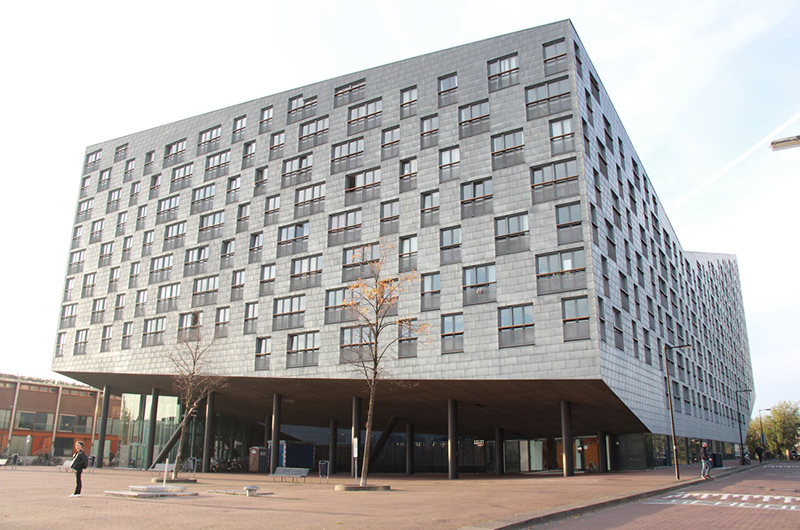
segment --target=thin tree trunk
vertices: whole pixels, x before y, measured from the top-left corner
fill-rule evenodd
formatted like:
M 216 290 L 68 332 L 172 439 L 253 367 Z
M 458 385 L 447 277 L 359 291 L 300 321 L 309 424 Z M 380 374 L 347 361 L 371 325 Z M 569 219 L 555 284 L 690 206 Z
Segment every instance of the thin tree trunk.
M 375 376 L 370 386 L 370 394 L 366 427 L 366 437 L 364 445 L 362 468 L 360 486 L 366 486 L 367 482 L 369 467 L 369 458 L 371 442 L 373 415 L 374 406 L 377 382 L 377 378 Z
M 181 461 L 184 438 L 186 430 L 186 426 L 189 422 L 185 421 L 189 418 L 188 411 L 184 418 L 182 422 L 183 426 L 181 430 L 176 456 L 176 461 L 175 461 L 172 473 L 172 480 L 176 480 L 178 474 L 180 461 Z

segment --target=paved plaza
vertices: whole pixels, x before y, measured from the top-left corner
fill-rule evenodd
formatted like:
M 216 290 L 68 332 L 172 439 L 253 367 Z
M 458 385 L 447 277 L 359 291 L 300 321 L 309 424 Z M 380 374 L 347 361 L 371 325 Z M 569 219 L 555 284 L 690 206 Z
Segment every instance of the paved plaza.
M 11 528 L 53 528 L 66 522 L 86 528 L 176 528 L 365 529 L 387 528 L 396 529 L 488 529 L 510 528 L 530 519 L 598 505 L 613 505 L 626 498 L 669 491 L 674 487 L 681 488 L 698 481 L 699 466 L 682 467 L 682 482 L 676 485 L 672 468 L 650 471 L 581 474 L 567 478 L 552 474 L 509 475 L 501 477 L 482 475 L 463 475 L 460 480 L 451 481 L 440 475 L 374 475 L 369 484 L 389 484 L 389 492 L 336 492 L 333 485 L 353 482 L 349 477 L 337 475 L 321 485 L 317 476 L 310 476 L 305 483 L 275 482 L 266 474 L 198 474 L 196 484 L 187 485 L 187 491 L 197 491 L 198 496 L 148 499 L 123 498 L 106 495 L 108 490 L 127 490 L 130 485 L 150 484 L 152 475 L 144 470 L 102 469 L 84 474 L 84 494 L 77 498 L 68 498 L 74 486 L 74 474 L 45 467 L 22 467 L 0 470 L 0 526 Z M 247 485 L 259 486 L 259 496 L 254 497 L 210 492 L 214 490 L 240 491 Z M 718 476 L 739 471 L 738 467 L 714 470 Z

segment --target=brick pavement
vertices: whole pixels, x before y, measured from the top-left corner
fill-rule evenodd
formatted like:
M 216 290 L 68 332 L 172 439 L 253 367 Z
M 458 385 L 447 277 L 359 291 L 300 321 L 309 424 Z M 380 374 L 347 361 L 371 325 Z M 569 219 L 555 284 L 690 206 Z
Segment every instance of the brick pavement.
M 602 474 L 582 474 L 568 478 L 545 474 L 513 475 L 501 477 L 463 474 L 460 480 L 450 481 L 440 475 L 413 476 L 376 475 L 370 478 L 370 484 L 390 484 L 390 492 L 334 492 L 333 484 L 351 482 L 348 477 L 337 475 L 327 484 L 319 484 L 317 477 L 310 477 L 305 484 L 273 482 L 269 476 L 257 474 L 199 474 L 198 483 L 187 488 L 200 494 L 194 497 L 149 499 L 133 499 L 112 497 L 104 494 L 105 490 L 126 490 L 129 485 L 150 484 L 151 473 L 118 469 L 103 469 L 84 474 L 84 496 L 69 499 L 74 483 L 74 475 L 43 466 L 0 470 L 0 526 L 15 528 L 55 527 L 65 521 L 87 528 L 120 529 L 154 526 L 173 528 L 189 528 L 352 529 L 392 528 L 401 530 L 434 527 L 444 529 L 470 528 L 482 530 L 519 527 L 521 522 L 537 517 L 547 517 L 569 510 L 584 510 L 599 503 L 616 503 L 625 498 L 676 486 L 672 469 Z M 209 490 L 240 490 L 251 483 L 272 494 L 255 497 L 213 494 Z M 679 488 L 698 481 L 699 467 L 685 467 Z

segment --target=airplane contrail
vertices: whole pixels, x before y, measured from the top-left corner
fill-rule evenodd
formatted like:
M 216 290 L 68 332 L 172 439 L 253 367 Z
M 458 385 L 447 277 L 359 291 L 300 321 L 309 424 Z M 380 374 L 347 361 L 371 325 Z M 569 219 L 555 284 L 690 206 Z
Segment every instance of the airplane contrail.
M 743 153 L 724 167 L 717 171 L 713 175 L 669 206 L 667 210 L 675 210 L 699 194 L 699 193 L 729 172 L 733 168 L 752 154 L 758 149 L 767 144 L 782 130 L 800 119 L 800 110 L 795 115 L 769 133 Z

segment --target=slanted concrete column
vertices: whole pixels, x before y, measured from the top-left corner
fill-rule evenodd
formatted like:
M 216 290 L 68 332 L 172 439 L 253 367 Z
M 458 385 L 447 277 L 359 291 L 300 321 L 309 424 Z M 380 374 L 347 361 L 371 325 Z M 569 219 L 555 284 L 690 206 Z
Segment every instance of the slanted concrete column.
M 572 431 L 571 402 L 563 400 L 561 402 L 562 443 L 562 457 L 563 473 L 564 477 L 574 476 L 574 445 Z
M 153 463 L 155 440 L 156 436 L 157 416 L 159 395 L 159 391 L 157 388 L 153 388 L 151 392 L 151 398 L 149 418 L 148 424 L 149 424 L 146 453 L 145 469 L 149 469 Z
M 599 456 L 598 461 L 598 472 L 604 473 L 608 471 L 607 446 L 606 439 L 606 433 L 603 431 L 598 431 L 597 437 L 598 451 Z
M 203 449 L 203 457 L 202 469 L 204 473 L 210 472 L 211 470 L 210 463 L 212 455 L 213 445 L 214 439 L 213 435 L 215 412 L 215 392 L 210 392 L 206 399 L 205 423 Z
M 338 442 L 338 424 L 336 420 L 330 420 L 329 435 L 329 474 L 331 475 L 335 474 L 336 466 L 336 461 Z
M 497 475 L 504 475 L 504 465 L 505 461 L 504 454 L 504 432 L 502 428 L 497 427 L 495 430 L 495 467 Z
M 361 461 L 363 457 L 362 452 L 362 446 L 360 438 L 361 432 L 361 416 L 362 402 L 361 398 L 354 396 L 352 402 L 352 416 L 351 439 L 351 443 L 358 443 L 358 460 L 354 459 L 351 452 L 350 457 L 351 477 L 356 477 L 358 472 L 358 465 Z M 353 442 L 354 438 L 358 442 Z
M 405 449 L 406 471 L 406 475 L 414 475 L 414 425 L 407 422 L 406 427 Z
M 106 438 L 111 390 L 110 386 L 105 385 L 103 391 L 103 397 L 101 413 L 100 426 L 98 444 L 98 448 L 96 452 L 96 461 L 95 465 L 98 469 L 103 467 L 104 450 Z
M 448 473 L 449 479 L 453 480 L 458 479 L 458 417 L 458 401 L 454 399 L 448 399 Z
M 279 466 L 280 444 L 281 416 L 282 395 L 275 393 L 273 397 L 273 406 L 271 436 L 270 465 L 270 473 L 273 474 Z

